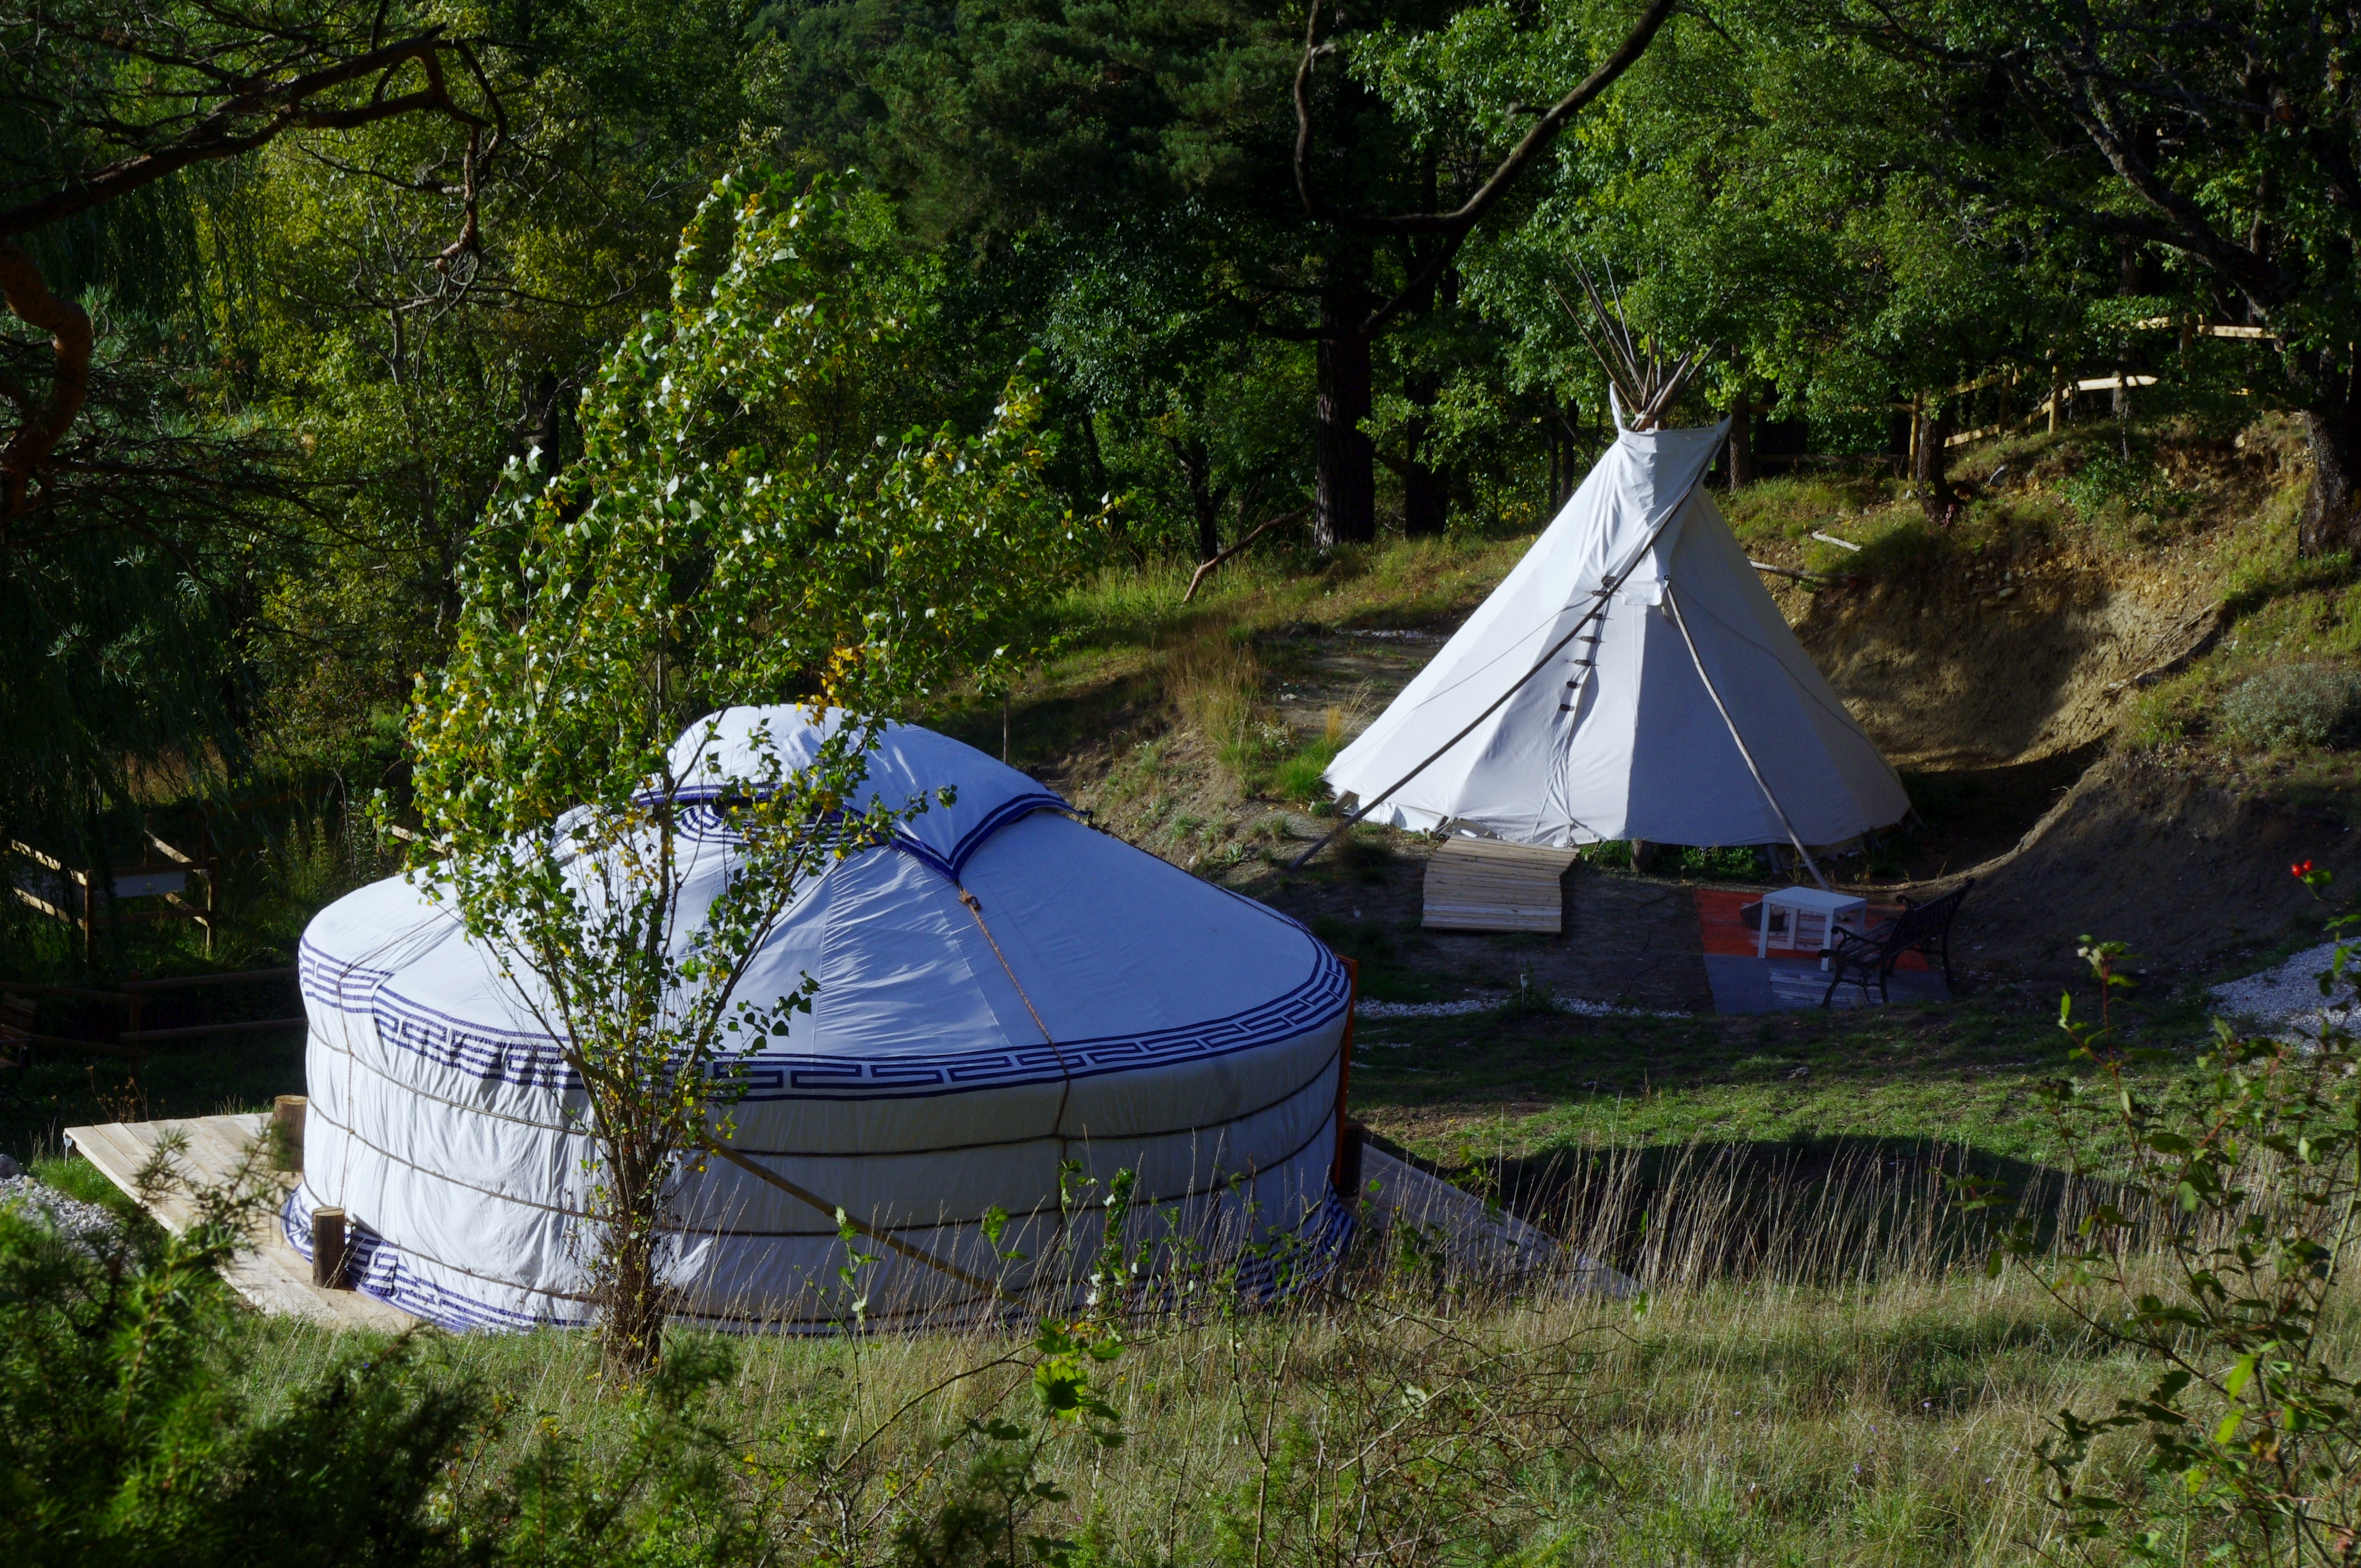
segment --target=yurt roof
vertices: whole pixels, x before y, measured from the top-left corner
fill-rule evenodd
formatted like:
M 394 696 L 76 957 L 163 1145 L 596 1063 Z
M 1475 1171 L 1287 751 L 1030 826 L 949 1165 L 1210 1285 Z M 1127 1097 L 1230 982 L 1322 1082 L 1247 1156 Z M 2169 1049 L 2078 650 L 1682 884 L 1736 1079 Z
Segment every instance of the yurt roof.
M 890 725 L 870 754 L 863 795 L 897 804 L 950 786 L 955 797 L 904 822 L 890 845 L 851 855 L 803 886 L 740 983 L 739 995 L 762 1001 L 789 995 L 810 975 L 820 982 L 811 1014 L 794 1017 L 789 1036 L 753 1058 L 760 1085 L 749 1099 L 907 1097 L 989 1081 L 1048 1081 L 1245 1049 L 1341 1013 L 1348 987 L 1335 957 L 1298 923 L 1077 821 L 1057 793 L 960 741 L 916 726 Z M 400 1016 L 421 1047 L 545 1082 L 565 1074 L 558 1050 L 528 1003 L 542 993 L 530 974 L 501 980 L 489 954 L 465 941 L 454 918 L 409 883 L 395 878 L 350 894 L 317 916 L 302 940 L 306 989 L 348 999 L 365 992 L 380 1017 Z M 764 724 L 784 761 L 807 761 L 838 716 L 817 727 L 792 707 L 731 709 L 690 728 L 679 745 L 719 751 L 723 775 L 751 773 L 750 738 Z M 683 944 L 722 875 L 730 836 L 718 812 L 685 816 Z

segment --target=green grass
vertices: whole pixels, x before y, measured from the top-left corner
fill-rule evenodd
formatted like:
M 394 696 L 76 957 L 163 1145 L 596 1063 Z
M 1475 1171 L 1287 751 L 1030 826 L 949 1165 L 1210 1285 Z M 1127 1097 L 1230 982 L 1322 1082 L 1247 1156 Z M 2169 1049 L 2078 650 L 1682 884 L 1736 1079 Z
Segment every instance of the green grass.
M 1742 1148 L 1770 1158 L 1855 1146 L 1961 1148 L 1990 1168 L 2026 1173 L 2057 1159 L 2054 1131 L 2034 1091 L 2068 1065 L 2052 996 L 1970 998 L 1952 1004 L 1732 1017 L 1586 1017 L 1547 1013 L 1512 1020 L 1495 1014 L 1366 1021 L 1357 1030 L 1353 1090 L 1355 1113 L 1417 1154 L 1448 1167 L 1505 1162 L 1537 1169 L 1571 1152 L 1602 1145 L 1665 1150 L 1700 1144 Z M 2125 1011 L 2132 1037 L 2189 1065 L 2210 1035 L 2202 1007 L 2166 996 Z M 2150 1069 L 2157 1082 L 2189 1067 Z
M 1733 1017 L 1583 1017 L 1536 1008 L 1359 1025 L 1352 1107 L 1383 1139 L 1580 1236 L 1650 1288 L 1646 1310 L 1593 1298 L 1472 1294 L 1410 1257 L 1362 1256 L 1354 1293 L 1261 1317 L 1143 1322 L 1105 1378 L 1130 1441 L 1115 1451 L 1053 1442 L 1044 1472 L 1062 1493 L 1038 1522 L 1089 1541 L 1098 1563 L 1345 1561 L 1375 1550 L 1349 1521 L 1377 1519 L 1398 1563 L 2000 1563 L 2037 1560 L 2055 1523 L 2027 1462 L 2045 1420 L 2062 1405 L 2102 1410 L 2137 1376 L 2023 1282 L 1968 1269 L 1964 1223 L 1942 1209 L 1930 1174 L 1968 1166 L 2031 1193 L 2054 1178 L 2059 1149 L 2036 1090 L 2066 1067 L 2053 993 L 1998 990 L 1942 1006 Z M 1184 607 L 1185 567 L 1104 573 L 1060 608 L 1072 637 L 1011 706 L 1011 760 L 1052 762 L 1088 743 L 1113 753 L 1100 794 L 1136 817 L 1139 841 L 1179 861 L 1288 850 L 1273 809 L 1228 839 L 1180 774 L 1194 724 L 1245 786 L 1290 806 L 1318 800 L 1334 742 L 1275 738 L 1261 703 L 1255 639 L 1305 621 L 1327 628 L 1429 626 L 1473 605 L 1522 552 L 1522 539 L 1388 543 L 1315 563 L 1275 554 L 1235 561 Z M 847 1562 L 887 1562 L 893 1525 L 937 1508 L 977 1446 L 969 1420 L 1025 1410 L 1024 1340 L 983 1334 L 744 1344 L 715 1413 L 775 1507 L 784 1561 L 820 1557 L 809 1456 L 862 1452 Z M 2094 477 L 2088 523 L 2058 493 L 2096 435 L 2074 432 L 1993 444 L 1960 471 L 2016 463 L 2050 488 L 1978 501 L 1940 532 L 1885 478 L 1782 477 L 1722 501 L 1741 539 L 1857 574 L 1920 572 L 2026 539 L 2155 551 Z M 2297 561 L 2287 491 L 2257 524 L 2202 542 L 2239 619 L 2215 654 L 2142 697 L 2150 744 L 2202 744 L 2213 704 L 2246 674 L 2290 659 L 2361 656 L 2361 595 L 2345 563 Z M 0 1109 L 0 1146 L 24 1158 L 80 1121 L 259 1109 L 302 1082 L 300 1039 L 224 1038 L 158 1051 L 136 1091 L 116 1066 L 51 1058 Z M 479 1381 L 511 1415 L 508 1451 L 543 1420 L 595 1451 L 619 1442 L 629 1418 L 582 1336 L 435 1339 L 430 1376 Z M 246 1321 L 218 1351 L 263 1408 L 355 1343 L 287 1321 Z M 1364 998 L 1439 1001 L 1461 980 L 1409 962 L 1402 931 L 1330 914 L 1313 929 L 1359 959 Z M 2186 993 L 2136 998 L 2125 1013 L 2132 1037 L 2164 1053 L 2142 1080 L 2156 1088 L 2191 1069 L 2203 1013 Z M 1804 1217 L 1855 1179 L 1874 1189 L 1866 1220 L 1724 1223 L 1763 1194 L 1791 1194 Z M 1352 887 L 1399 872 L 1385 836 L 1351 834 L 1320 873 Z M 951 705 L 938 722 L 997 756 L 999 704 Z M 48 1158 L 38 1173 L 82 1198 L 122 1202 L 89 1166 Z M 2342 754 L 2291 758 L 2288 775 L 2352 798 Z M 290 872 L 276 930 L 297 893 L 326 897 L 330 877 Z M 1931 816 L 1950 786 L 1938 774 L 1909 781 Z M 1741 1232 L 1756 1245 L 1742 1266 L 1709 1243 Z M 1858 554 L 1807 542 L 1817 528 L 1865 544 Z
M 1055 1437 L 1043 1453 L 1042 1478 L 1064 1496 L 1032 1515 L 1030 1530 L 1091 1543 L 1087 1561 L 1107 1565 L 1349 1562 L 1381 1534 L 1390 1563 L 2006 1563 L 2021 1562 L 2052 1520 L 2027 1464 L 2027 1440 L 2060 1403 L 2098 1404 L 2129 1384 L 2130 1369 L 2094 1351 L 2065 1316 L 2018 1286 L 1919 1278 L 1876 1290 L 1787 1285 L 1664 1291 L 1642 1316 L 1606 1300 L 1451 1303 L 1397 1289 L 1381 1306 L 1201 1325 L 1144 1325 L 1102 1377 L 1128 1441 L 1115 1450 Z M 1024 1342 L 961 1337 L 848 1343 L 748 1343 L 714 1405 L 790 1559 L 885 1563 L 895 1525 L 928 1515 L 979 1446 L 964 1423 L 994 1416 L 1029 1420 L 1022 1369 L 990 1368 Z M 450 1343 L 430 1375 L 478 1382 L 511 1410 L 512 1428 L 566 1431 L 592 1453 L 619 1447 L 625 1420 L 583 1338 L 544 1334 Z M 312 1328 L 271 1323 L 253 1328 L 246 1392 L 261 1407 L 350 1343 Z M 839 1512 L 808 1478 L 816 1453 L 847 1464 Z M 484 1471 L 511 1450 L 469 1456 Z

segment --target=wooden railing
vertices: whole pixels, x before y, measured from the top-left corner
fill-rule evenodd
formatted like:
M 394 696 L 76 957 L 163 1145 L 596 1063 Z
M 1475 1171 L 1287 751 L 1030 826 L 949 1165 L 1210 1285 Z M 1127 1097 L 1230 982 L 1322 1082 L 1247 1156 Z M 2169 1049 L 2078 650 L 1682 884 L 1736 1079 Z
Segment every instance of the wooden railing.
M 211 954 L 219 916 L 219 881 L 215 863 L 183 850 L 144 828 L 149 855 L 138 865 L 112 867 L 104 872 L 70 865 L 59 858 L 14 839 L 7 842 L 13 854 L 40 869 L 29 876 L 18 867 L 9 869 L 10 890 L 19 902 L 48 916 L 75 927 L 82 935 L 85 963 L 93 959 L 103 901 L 162 900 L 162 905 L 114 911 L 123 920 L 189 919 L 204 929 L 206 953 Z M 202 903 L 190 899 L 192 880 L 202 883 Z
M 114 991 L 0 979 L 0 1060 L 19 1066 L 24 1047 L 45 1047 L 125 1058 L 140 1067 L 152 1045 L 218 1036 L 258 1033 L 303 1027 L 308 1021 L 302 1015 L 259 1019 L 224 1020 L 159 1028 L 142 1028 L 146 1007 L 164 994 L 243 982 L 284 981 L 295 977 L 298 970 L 291 967 L 195 976 L 128 981 Z M 37 999 L 46 997 L 119 1008 L 123 1021 L 110 1040 L 43 1033 L 32 1028 Z

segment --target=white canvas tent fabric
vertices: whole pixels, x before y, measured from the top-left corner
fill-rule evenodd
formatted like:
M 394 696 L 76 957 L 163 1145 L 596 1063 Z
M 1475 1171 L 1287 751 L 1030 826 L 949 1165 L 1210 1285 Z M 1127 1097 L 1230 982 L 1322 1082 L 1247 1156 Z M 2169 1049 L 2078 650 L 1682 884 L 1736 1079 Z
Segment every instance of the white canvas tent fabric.
M 1708 430 L 1624 431 L 1519 565 L 1376 721 L 1336 757 L 1324 776 L 1340 796 L 1376 797 L 1440 749 L 1577 627 L 1605 585 L 1620 581 L 1599 621 L 1558 652 L 1483 723 L 1370 813 L 1368 819 L 1426 830 L 1459 824 L 1515 842 L 1560 847 L 1615 839 L 1724 847 L 1784 841 L 1788 834 L 1730 733 L 1734 722 L 1767 786 L 1806 845 L 1831 845 L 1901 819 L 1909 805 L 1899 781 L 1804 651 L 1699 481 L 1728 431 L 1727 423 Z
M 1073 1159 L 1103 1185 L 1120 1168 L 1137 1172 L 1133 1237 L 1188 1237 L 1216 1247 L 1268 1240 L 1315 1267 L 1350 1225 L 1329 1184 L 1349 984 L 1339 960 L 1299 925 L 1083 825 L 1036 782 L 947 737 L 895 726 L 871 757 L 868 789 L 895 803 L 954 785 L 957 802 L 919 815 L 890 844 L 855 853 L 802 889 L 740 994 L 770 999 L 816 976 L 815 1009 L 751 1062 L 752 1089 L 734 1109 L 734 1152 L 810 1195 L 805 1200 L 720 1159 L 683 1179 L 666 1266 L 685 1321 L 818 1331 L 842 1321 L 838 1205 L 947 1267 L 865 1243 L 870 1323 L 953 1321 L 996 1305 L 953 1269 L 1016 1292 L 1045 1282 L 1043 1270 L 1085 1268 L 1099 1238 L 1089 1217 L 1060 1234 L 1060 1162 Z M 581 1213 L 588 1182 L 581 1095 L 553 1041 L 449 916 L 398 878 L 366 887 L 324 910 L 304 934 L 300 964 L 310 1022 L 305 1173 L 282 1215 L 290 1241 L 307 1251 L 311 1210 L 340 1205 L 355 1228 L 359 1288 L 453 1329 L 589 1321 Z M 689 815 L 691 910 L 714 888 L 731 840 L 711 807 Z M 720 715 L 725 755 L 756 722 L 807 756 L 821 731 L 789 707 Z M 980 1228 L 994 1206 L 1011 1218 L 999 1255 Z M 1240 1281 L 1249 1291 L 1273 1288 L 1268 1261 Z

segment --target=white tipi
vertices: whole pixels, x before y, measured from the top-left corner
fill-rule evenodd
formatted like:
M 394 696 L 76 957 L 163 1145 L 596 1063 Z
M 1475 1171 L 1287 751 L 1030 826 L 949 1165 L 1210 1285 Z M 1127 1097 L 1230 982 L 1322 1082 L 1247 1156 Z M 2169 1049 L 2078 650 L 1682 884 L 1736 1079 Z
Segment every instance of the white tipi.
M 1729 428 L 1639 431 L 1620 427 L 1615 443 L 1524 558 L 1372 726 L 1339 754 L 1323 775 L 1339 795 L 1356 795 L 1367 818 L 1414 828 L 1471 828 L 1513 842 L 1560 847 L 1616 839 L 1712 846 L 1760 844 L 1832 845 L 1901 819 L 1910 805 L 1898 779 L 1802 648 L 1700 482 Z

